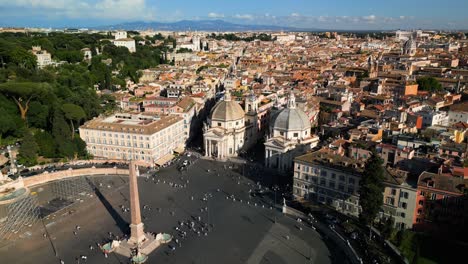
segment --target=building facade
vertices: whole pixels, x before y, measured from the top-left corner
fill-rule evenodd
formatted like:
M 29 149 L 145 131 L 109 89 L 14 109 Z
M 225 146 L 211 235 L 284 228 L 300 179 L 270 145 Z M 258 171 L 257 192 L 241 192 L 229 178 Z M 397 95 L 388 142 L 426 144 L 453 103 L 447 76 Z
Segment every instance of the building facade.
M 245 144 L 245 133 L 246 129 L 245 118 L 245 113 L 240 105 L 232 99 L 229 89 L 227 89 L 223 100 L 218 102 L 213 108 L 207 125 L 204 129 L 204 142 L 205 156 L 223 159 L 231 157 L 235 157 L 239 155 Z
M 468 207 L 467 199 L 464 195 L 464 190 L 466 187 L 464 179 L 460 177 L 456 177 L 449 175 L 444 175 L 427 172 L 422 172 L 418 179 L 416 203 L 414 214 L 414 226 L 416 230 L 438 230 L 449 229 L 456 226 L 460 227 L 464 226 L 468 223 L 466 219 Z
M 310 153 L 294 158 L 293 196 L 299 197 L 331 206 L 340 212 L 353 216 L 358 217 L 361 210 L 359 203 L 359 196 L 358 192 L 363 163 L 359 163 L 353 159 L 327 152 L 318 151 Z
M 115 37 L 116 38 L 112 41 L 115 46 L 122 47 L 126 47 L 131 53 L 136 52 L 136 47 L 135 40 L 127 37 L 127 32 L 123 31 L 118 31 L 120 32 L 116 32 Z
M 46 50 L 42 50 L 40 46 L 33 46 L 32 49 L 32 53 L 36 56 L 38 69 L 39 68 L 43 68 L 49 65 L 52 65 L 53 63 L 51 56 L 51 54 Z
M 184 147 L 184 119 L 178 116 L 155 116 L 139 114 L 138 115 L 128 114 L 116 114 L 111 116 L 95 118 L 87 122 L 79 128 L 80 137 L 86 142 L 88 152 L 97 158 L 129 160 L 132 159 L 140 161 L 150 165 L 156 164 L 161 165 L 162 160 L 169 159 L 175 149 Z
M 317 145 L 320 139 L 315 135 L 311 135 L 311 124 L 307 115 L 301 110 L 296 108 L 295 95 L 291 93 L 288 100 L 287 107 L 279 112 L 274 119 L 273 124 L 271 127 L 270 135 L 264 144 L 265 146 L 265 165 L 270 168 L 275 168 L 281 171 L 285 171 L 290 170 L 293 166 L 294 158 L 304 153 Z

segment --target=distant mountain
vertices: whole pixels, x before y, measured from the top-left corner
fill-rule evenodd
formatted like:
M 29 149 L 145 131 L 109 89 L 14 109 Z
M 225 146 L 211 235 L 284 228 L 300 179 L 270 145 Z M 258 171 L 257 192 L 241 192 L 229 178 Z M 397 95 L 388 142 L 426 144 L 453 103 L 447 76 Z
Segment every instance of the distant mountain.
M 144 30 L 149 29 L 165 31 L 185 31 L 189 30 L 204 31 L 259 31 L 263 30 L 268 31 L 297 31 L 297 28 L 268 25 L 247 25 L 231 23 L 221 20 L 182 20 L 175 22 L 132 22 L 122 23 L 114 25 L 93 27 L 96 29 L 107 29 L 138 30 Z

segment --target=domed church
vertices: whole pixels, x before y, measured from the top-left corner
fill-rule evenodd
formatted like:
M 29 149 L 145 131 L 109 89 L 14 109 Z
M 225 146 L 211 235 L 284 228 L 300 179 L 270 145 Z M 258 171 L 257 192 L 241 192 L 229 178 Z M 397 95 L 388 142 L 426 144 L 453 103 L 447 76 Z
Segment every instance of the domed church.
M 218 102 L 213 108 L 208 121 L 208 127 L 205 128 L 204 135 L 204 140 L 205 156 L 214 157 L 222 159 L 238 156 L 239 152 L 244 146 L 245 142 L 244 138 L 246 129 L 245 118 L 245 113 L 241 106 L 236 101 L 232 100 L 229 89 L 225 91 L 224 100 Z
M 291 169 L 293 166 L 293 159 L 297 156 L 302 154 L 318 144 L 319 138 L 315 135 L 311 135 L 311 123 L 307 115 L 301 110 L 296 108 L 295 95 L 291 92 L 285 109 L 281 110 L 273 119 L 270 129 L 270 135 L 264 144 L 265 146 L 265 166 L 272 168 L 276 168 L 281 171 L 285 171 Z

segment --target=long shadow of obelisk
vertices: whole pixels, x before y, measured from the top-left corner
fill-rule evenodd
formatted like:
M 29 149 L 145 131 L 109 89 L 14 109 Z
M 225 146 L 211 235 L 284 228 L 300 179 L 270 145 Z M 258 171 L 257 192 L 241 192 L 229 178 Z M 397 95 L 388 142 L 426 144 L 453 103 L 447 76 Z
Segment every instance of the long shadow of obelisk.
M 123 234 L 129 234 L 129 223 L 122 218 L 121 216 L 114 208 L 105 197 L 102 193 L 89 178 L 85 177 L 87 181 L 93 189 L 96 195 L 102 203 L 106 209 L 112 217 Z

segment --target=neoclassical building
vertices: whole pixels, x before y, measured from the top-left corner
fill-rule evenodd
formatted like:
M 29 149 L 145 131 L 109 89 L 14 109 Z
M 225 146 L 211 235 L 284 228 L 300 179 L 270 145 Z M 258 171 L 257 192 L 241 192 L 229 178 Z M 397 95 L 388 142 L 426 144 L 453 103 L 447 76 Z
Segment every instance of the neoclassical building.
M 230 157 L 236 157 L 243 148 L 246 140 L 246 132 L 245 113 L 241 106 L 237 102 L 233 101 L 229 90 L 227 89 L 223 100 L 219 102 L 214 106 L 208 121 L 208 125 L 204 131 L 204 140 L 205 156 L 213 157 L 223 159 Z
M 311 124 L 307 115 L 301 110 L 296 107 L 295 96 L 291 91 L 286 107 L 277 114 L 273 119 L 272 125 L 270 128 L 270 135 L 264 144 L 265 146 L 265 165 L 271 168 L 275 168 L 281 171 L 286 171 L 292 169 L 294 158 L 317 146 L 319 139 L 316 135 L 311 134 Z

